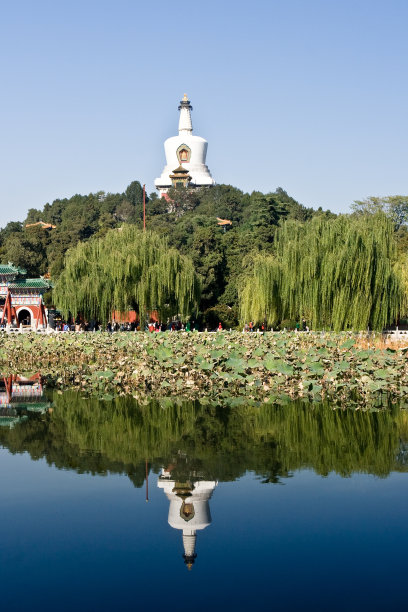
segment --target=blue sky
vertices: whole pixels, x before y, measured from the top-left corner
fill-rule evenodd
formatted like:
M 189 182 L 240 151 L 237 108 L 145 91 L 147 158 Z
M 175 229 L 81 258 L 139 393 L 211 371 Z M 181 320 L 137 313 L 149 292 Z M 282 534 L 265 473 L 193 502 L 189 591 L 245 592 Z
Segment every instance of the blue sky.
M 56 198 L 99 191 L 122 192 L 133 179 L 145 182 L 150 192 L 164 165 L 163 139 L 177 133 L 178 103 L 185 91 L 193 103 L 193 131 L 209 140 L 207 163 L 217 183 L 231 183 L 246 191 L 270 191 L 280 186 L 305 205 L 347 212 L 352 201 L 371 195 L 407 194 L 408 1 L 404 0 L 255 0 L 244 2 L 240 0 L 173 2 L 159 0 L 149 3 L 126 0 L 23 1 L 2 4 L 0 23 L 0 62 L 1 70 L 0 227 L 12 220 L 23 220 L 29 207 L 39 208 Z

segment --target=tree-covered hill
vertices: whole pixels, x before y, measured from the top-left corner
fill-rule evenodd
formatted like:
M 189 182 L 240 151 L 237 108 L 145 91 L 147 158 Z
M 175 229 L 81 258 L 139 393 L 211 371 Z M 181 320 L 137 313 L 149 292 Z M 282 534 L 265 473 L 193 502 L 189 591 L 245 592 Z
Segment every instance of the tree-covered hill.
M 220 304 L 227 311 L 237 303 L 237 279 L 251 259 L 253 252 L 270 250 L 278 224 L 287 218 L 305 222 L 317 215 L 331 217 L 332 213 L 305 207 L 292 198 L 281 188 L 267 195 L 257 191 L 249 194 L 229 185 L 219 185 L 213 188 L 193 191 L 173 190 L 169 191 L 169 201 L 160 198 L 154 193 L 146 198 L 147 227 L 168 239 L 169 245 L 178 249 L 191 257 L 202 284 L 201 312 Z M 12 222 L 0 231 L 0 260 L 12 262 L 25 268 L 31 277 L 50 273 L 53 280 L 57 280 L 63 268 L 65 254 L 68 249 L 93 236 L 102 236 L 110 229 L 128 223 L 143 227 L 143 191 L 139 181 L 133 181 L 123 193 L 114 194 L 101 192 L 87 195 L 75 195 L 68 199 L 57 199 L 51 204 L 46 203 L 42 210 L 30 208 L 24 223 Z M 218 225 L 217 217 L 231 221 L 231 225 L 223 227 Z M 54 225 L 54 229 L 47 229 L 35 224 L 40 221 Z M 231 324 L 236 315 L 235 310 L 231 315 Z

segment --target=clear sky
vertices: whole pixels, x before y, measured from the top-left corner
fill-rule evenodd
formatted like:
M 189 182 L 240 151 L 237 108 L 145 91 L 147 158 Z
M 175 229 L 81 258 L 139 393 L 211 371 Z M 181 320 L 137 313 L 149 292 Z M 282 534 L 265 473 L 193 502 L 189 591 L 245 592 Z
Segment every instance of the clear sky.
M 280 186 L 305 205 L 347 212 L 352 201 L 371 195 L 407 194 L 408 0 L 190 0 L 142 2 L 135 0 L 22 0 L 2 3 L 0 26 L 0 62 L 1 70 L 0 227 L 12 220 L 23 220 L 29 207 L 40 208 L 52 199 L 99 191 L 122 192 L 133 179 L 145 182 L 150 192 L 164 165 L 163 139 L 177 133 L 178 103 L 185 91 L 192 101 L 194 133 L 209 140 L 207 163 L 217 183 L 230 183 L 246 191 L 270 191 Z

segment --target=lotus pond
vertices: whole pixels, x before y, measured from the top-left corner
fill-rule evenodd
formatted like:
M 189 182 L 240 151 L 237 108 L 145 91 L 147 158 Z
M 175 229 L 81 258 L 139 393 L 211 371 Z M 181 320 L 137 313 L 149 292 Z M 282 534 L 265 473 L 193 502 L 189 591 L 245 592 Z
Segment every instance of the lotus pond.
M 41 371 L 51 387 L 78 389 L 88 395 L 110 400 L 117 395 L 129 394 L 141 400 L 146 396 L 180 396 L 221 400 L 233 397 L 238 401 L 251 402 L 285 403 L 297 398 L 318 401 L 329 399 L 338 406 L 379 408 L 390 401 L 398 401 L 402 405 L 408 405 L 408 347 L 403 345 L 385 345 L 380 337 L 346 333 L 268 333 L 264 334 L 231 332 L 211 333 L 167 333 L 154 334 L 144 333 L 89 333 L 85 334 L 63 333 L 50 335 L 18 334 L 11 336 L 4 334 L 0 339 L 0 368 L 4 371 Z
M 8 611 L 37 610 L 178 610 L 189 607 L 198 610 L 300 610 L 401 610 L 405 603 L 406 552 L 408 544 L 406 513 L 408 494 L 408 412 L 391 399 L 378 410 L 339 409 L 330 399 L 312 403 L 298 398 L 283 404 L 223 397 L 217 402 L 167 397 L 137 400 L 128 394 L 104 401 L 74 390 L 46 389 L 38 382 L 18 384 L 15 378 L 0 412 L 0 509 L 4 527 L 0 552 L 3 609 Z

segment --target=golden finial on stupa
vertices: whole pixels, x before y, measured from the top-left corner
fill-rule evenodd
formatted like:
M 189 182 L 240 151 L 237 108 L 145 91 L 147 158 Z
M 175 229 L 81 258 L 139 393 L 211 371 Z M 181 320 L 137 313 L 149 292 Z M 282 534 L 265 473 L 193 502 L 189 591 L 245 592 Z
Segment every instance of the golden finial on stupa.
M 188 97 L 186 93 L 184 93 L 183 100 L 183 101 L 187 102 L 188 101 Z

